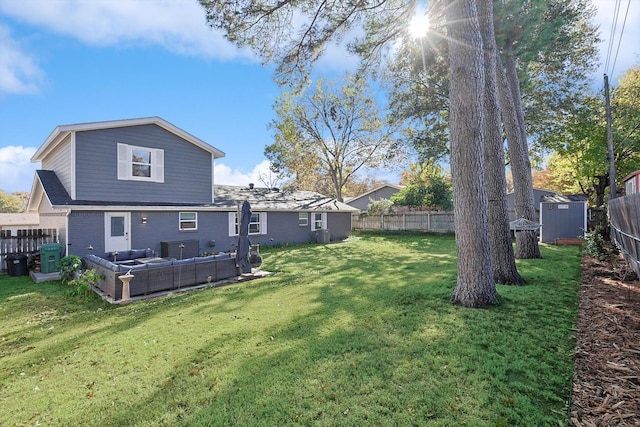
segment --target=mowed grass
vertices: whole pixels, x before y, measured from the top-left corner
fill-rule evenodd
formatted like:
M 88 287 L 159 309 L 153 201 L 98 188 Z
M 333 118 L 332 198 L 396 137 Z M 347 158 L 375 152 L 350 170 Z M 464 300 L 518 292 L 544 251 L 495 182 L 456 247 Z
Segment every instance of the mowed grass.
M 450 295 L 456 280 L 455 240 L 448 236 L 409 236 L 361 235 L 340 244 L 263 248 L 264 269 L 274 273 L 266 278 L 229 286 L 200 290 L 113 307 L 95 298 L 85 300 L 68 297 L 59 282 L 34 284 L 27 278 L 0 276 L 0 426 L 177 426 L 523 426 L 566 425 L 572 378 L 580 267 L 579 248 L 542 246 L 543 259 L 518 261 L 519 269 L 529 284 L 523 287 L 498 286 L 502 303 L 486 311 L 451 306 Z

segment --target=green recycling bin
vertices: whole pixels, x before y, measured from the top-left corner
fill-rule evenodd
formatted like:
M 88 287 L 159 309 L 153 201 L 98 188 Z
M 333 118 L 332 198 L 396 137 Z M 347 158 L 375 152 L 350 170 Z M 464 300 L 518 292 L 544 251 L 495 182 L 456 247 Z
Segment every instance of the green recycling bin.
M 51 273 L 56 272 L 60 270 L 60 262 L 62 250 L 62 245 L 58 243 L 49 243 L 45 244 L 42 244 L 40 248 L 40 262 L 41 264 L 40 269 L 42 273 Z

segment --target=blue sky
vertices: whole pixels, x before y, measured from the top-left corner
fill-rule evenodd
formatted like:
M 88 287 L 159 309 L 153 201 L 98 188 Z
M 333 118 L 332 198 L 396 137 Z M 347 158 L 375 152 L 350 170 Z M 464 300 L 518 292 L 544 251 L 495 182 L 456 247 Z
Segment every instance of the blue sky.
M 269 167 L 263 155 L 264 146 L 272 142 L 272 133 L 266 126 L 274 117 L 272 106 L 281 89 L 272 81 L 272 67 L 265 67 L 247 50 L 238 49 L 226 42 L 223 37 L 206 26 L 204 12 L 195 0 L 0 0 L 0 188 L 6 192 L 30 191 L 37 164 L 32 164 L 29 159 L 57 125 L 154 116 L 159 116 L 226 153 L 226 157 L 216 162 L 216 183 L 245 185 L 249 182 L 259 183 L 258 175 Z M 631 0 L 624 35 L 612 79 L 618 78 L 620 72 L 640 62 L 640 0 Z M 332 46 L 316 67 L 317 75 L 335 75 L 354 65 L 356 61 L 337 46 Z M 615 0 L 598 0 L 600 22 L 606 50 L 614 11 Z M 397 174 L 380 170 L 375 177 L 397 184 Z M 621 16 L 625 11 L 627 2 L 623 1 Z M 602 68 L 596 75 L 601 80 Z

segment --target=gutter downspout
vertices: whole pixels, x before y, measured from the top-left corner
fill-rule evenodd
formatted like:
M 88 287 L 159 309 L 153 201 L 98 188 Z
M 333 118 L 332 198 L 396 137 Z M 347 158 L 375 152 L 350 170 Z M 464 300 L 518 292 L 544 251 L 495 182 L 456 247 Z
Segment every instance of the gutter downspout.
M 65 219 L 65 256 L 69 255 L 68 246 L 70 245 L 69 240 L 69 219 L 68 219 L 70 215 L 72 210 L 70 208 L 66 210 Z

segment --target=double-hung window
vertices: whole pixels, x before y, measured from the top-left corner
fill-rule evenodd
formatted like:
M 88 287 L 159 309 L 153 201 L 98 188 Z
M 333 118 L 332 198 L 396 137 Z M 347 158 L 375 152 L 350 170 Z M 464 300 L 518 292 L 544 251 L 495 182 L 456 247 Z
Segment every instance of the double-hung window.
M 248 233 L 250 235 L 262 235 L 267 234 L 267 212 L 252 212 L 251 217 L 249 222 Z M 237 236 L 239 233 L 238 226 L 239 228 L 239 218 L 237 212 L 229 212 L 229 236 Z
M 164 183 L 164 150 L 152 148 L 136 146 L 119 143 L 117 145 L 117 155 L 118 159 L 117 172 L 118 180 L 129 180 L 155 182 Z
M 192 230 L 197 230 L 197 212 L 179 212 L 179 231 Z
M 312 230 L 316 230 L 325 229 L 327 228 L 327 214 L 325 213 L 315 213 L 315 211 L 312 215 L 313 222 L 312 225 Z

